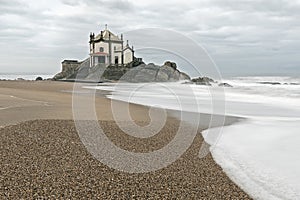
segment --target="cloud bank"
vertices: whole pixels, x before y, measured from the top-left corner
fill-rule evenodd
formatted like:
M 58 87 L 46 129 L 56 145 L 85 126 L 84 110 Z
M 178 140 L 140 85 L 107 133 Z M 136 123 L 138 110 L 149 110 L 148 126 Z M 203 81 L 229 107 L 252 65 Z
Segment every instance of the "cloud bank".
M 180 32 L 190 37 L 200 44 L 205 47 L 224 75 L 291 75 L 300 74 L 300 21 L 300 0 L 218 0 L 162 1 L 154 0 L 150 1 L 142 0 L 138 1 L 128 0 L 54 0 L 50 2 L 46 0 L 35 1 L 9 0 L 11 1 L 0 0 L 0 51 L 1 61 L 0 65 L 1 73 L 55 73 L 60 70 L 60 62 L 64 59 L 85 59 L 88 55 L 88 46 L 89 32 L 99 32 L 107 23 L 113 32 L 118 33 L 147 27 L 166 28 Z

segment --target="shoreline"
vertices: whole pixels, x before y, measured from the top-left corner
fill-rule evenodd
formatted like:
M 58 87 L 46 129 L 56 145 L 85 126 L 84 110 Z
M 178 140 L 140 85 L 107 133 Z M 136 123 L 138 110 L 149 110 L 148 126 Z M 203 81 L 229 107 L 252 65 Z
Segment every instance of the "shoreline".
M 246 194 L 226 176 L 222 169 L 217 165 L 210 154 L 205 158 L 198 160 L 195 156 L 199 150 L 195 146 L 199 147 L 203 138 L 198 134 L 191 148 L 176 162 L 164 169 L 146 174 L 129 174 L 110 169 L 96 160 L 87 152 L 80 142 L 72 120 L 72 108 L 70 104 L 72 99 L 70 94 L 62 92 L 72 89 L 72 84 L 67 83 L 43 82 L 35 82 L 23 83 L 19 81 L 4 83 L 0 81 L 1 94 L 9 95 L 14 94 L 18 97 L 30 98 L 36 101 L 42 101 L 48 99 L 50 106 L 46 107 L 38 102 L 28 102 L 19 99 L 12 102 L 21 106 L 17 109 L 0 110 L 1 126 L 6 123 L 5 127 L 0 128 L 2 140 L 6 145 L 1 148 L 1 155 L 5 157 L 2 166 L 6 175 L 1 175 L 1 182 L 8 188 L 1 194 L 9 194 L 13 197 L 34 197 L 34 185 L 44 198 L 56 191 L 57 197 L 61 197 L 61 193 L 67 193 L 69 197 L 83 197 L 87 195 L 86 191 L 87 185 L 81 188 L 80 181 L 74 181 L 75 173 L 81 167 L 76 165 L 77 157 L 68 151 L 71 160 L 67 161 L 65 156 L 57 154 L 57 149 L 42 145 L 49 142 L 63 151 L 74 142 L 80 150 L 75 151 L 82 156 L 83 167 L 86 174 L 93 174 L 93 170 L 98 171 L 94 176 L 80 175 L 83 179 L 84 184 L 90 184 L 91 179 L 96 177 L 100 179 L 100 183 L 106 185 L 106 191 L 93 188 L 90 192 L 91 197 L 123 197 L 127 196 L 144 198 L 149 197 L 157 198 L 170 197 L 182 197 L 188 195 L 199 198 L 204 197 L 251 198 Z M 121 132 L 114 122 L 112 114 L 107 105 L 110 105 L 110 100 L 101 96 L 97 101 L 98 120 L 103 123 L 112 139 L 117 145 L 125 149 L 143 152 L 163 147 L 173 137 L 177 123 L 172 116 L 168 119 L 168 123 L 162 132 L 148 141 L 135 139 Z M 46 154 L 41 153 L 43 148 L 47 149 L 49 157 L 45 157 L 45 162 L 49 164 L 50 160 L 55 161 L 61 160 L 65 162 L 59 169 L 67 181 L 64 187 L 61 182 L 57 182 L 61 189 L 55 186 L 53 191 L 48 190 L 56 182 L 40 183 L 38 179 L 52 170 L 57 172 L 55 163 L 49 170 L 45 165 L 38 166 L 34 169 L 29 169 L 29 172 L 24 171 L 30 164 L 39 163 Z M 142 124 L 149 123 L 148 108 L 140 105 L 130 104 L 130 108 L 135 111 L 132 115 L 133 119 Z M 23 184 L 24 190 L 28 189 L 28 192 L 23 192 L 16 194 L 17 189 L 13 185 L 14 181 L 8 181 L 13 179 L 20 180 L 18 175 L 34 183 L 32 187 Z M 82 192 L 76 195 L 66 191 L 71 188 L 75 189 L 77 184 Z M 21 142 L 17 148 L 9 152 L 5 149 L 14 144 L 16 140 Z M 50 178 L 58 179 L 59 173 L 49 174 Z M 35 146 L 34 138 L 39 139 L 35 142 L 41 141 L 42 146 Z M 73 166 L 70 172 L 64 172 L 64 168 L 68 166 Z M 17 124 L 9 126 L 9 119 L 13 119 Z M 60 147 L 56 145 L 64 141 L 67 145 Z M 6 159 L 14 161 L 6 167 Z M 35 156 L 33 152 L 40 152 L 42 157 Z M 26 156 L 17 159 L 13 154 Z M 108 178 L 104 180 L 98 176 L 101 174 Z M 7 98 L 1 98 L 0 102 L 7 102 Z M 92 169 L 86 163 L 94 163 Z M 31 173 L 37 173 L 37 177 L 32 177 Z M 14 170 L 15 163 L 20 166 Z M 32 146 L 24 147 L 25 144 L 32 144 Z M 121 107 L 125 103 L 118 102 Z M 117 179 L 121 185 L 115 184 Z M 112 189 L 108 189 L 112 183 Z M 73 139 L 67 138 L 66 134 Z M 27 156 L 25 149 L 29 152 Z M 36 159 L 26 159 L 26 157 Z

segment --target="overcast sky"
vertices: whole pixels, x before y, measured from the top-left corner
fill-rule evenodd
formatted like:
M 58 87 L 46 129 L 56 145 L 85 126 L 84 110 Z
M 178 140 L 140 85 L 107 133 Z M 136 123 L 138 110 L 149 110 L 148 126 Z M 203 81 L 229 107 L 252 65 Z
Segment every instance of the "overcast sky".
M 0 0 L 0 54 L 1 58 L 0 73 L 38 73 L 54 74 L 60 70 L 60 62 L 65 59 L 84 59 L 88 57 L 88 43 L 90 31 L 97 33 L 107 24 L 113 32 L 118 33 L 149 27 L 164 28 L 177 31 L 193 39 L 207 50 L 225 76 L 232 75 L 300 75 L 300 0 L 191 0 L 185 1 L 179 0 L 167 1 L 157 0 L 52 0 Z

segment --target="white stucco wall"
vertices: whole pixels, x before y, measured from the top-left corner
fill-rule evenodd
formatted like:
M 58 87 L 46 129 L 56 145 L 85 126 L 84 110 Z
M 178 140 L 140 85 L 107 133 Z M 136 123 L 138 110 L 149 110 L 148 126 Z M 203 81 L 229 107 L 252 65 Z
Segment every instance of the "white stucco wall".
M 121 59 L 122 53 L 120 52 L 115 52 L 115 48 L 113 47 L 116 47 L 116 51 L 121 51 L 122 47 L 122 44 L 118 43 L 112 43 L 112 64 L 115 64 L 115 57 L 118 56 L 118 64 L 122 64 L 122 57 Z
M 107 53 L 109 53 L 109 47 L 108 43 L 101 42 L 99 43 L 95 43 L 95 53 L 101 52 L 100 51 L 100 47 L 103 47 L 104 48 L 104 52 Z
M 130 49 L 126 49 L 124 53 L 124 64 L 125 64 L 129 63 L 133 61 L 132 56 L 133 58 L 133 54 L 131 50 Z
M 111 60 L 112 64 L 115 64 L 115 59 L 117 55 L 118 59 L 118 64 L 122 64 L 122 51 L 121 53 L 122 48 L 122 44 L 120 43 L 116 43 L 112 42 L 111 45 Z M 109 54 L 109 43 L 105 42 L 98 42 L 100 43 L 95 43 L 95 48 L 94 53 L 99 53 L 101 47 L 104 48 L 103 54 L 104 53 Z M 132 57 L 133 55 L 132 51 L 130 49 L 126 49 L 124 52 L 124 65 L 133 61 Z M 106 63 L 110 62 L 109 61 L 109 57 L 107 55 L 106 57 Z M 97 64 L 97 58 L 95 61 L 95 64 Z M 93 53 L 92 49 L 89 53 Z

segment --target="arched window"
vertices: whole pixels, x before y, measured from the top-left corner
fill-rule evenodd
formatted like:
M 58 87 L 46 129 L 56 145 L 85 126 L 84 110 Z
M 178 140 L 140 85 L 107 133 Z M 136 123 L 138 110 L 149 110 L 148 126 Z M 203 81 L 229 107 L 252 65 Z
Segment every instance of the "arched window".
M 102 47 L 100 47 L 100 52 L 104 52 L 104 48 Z

